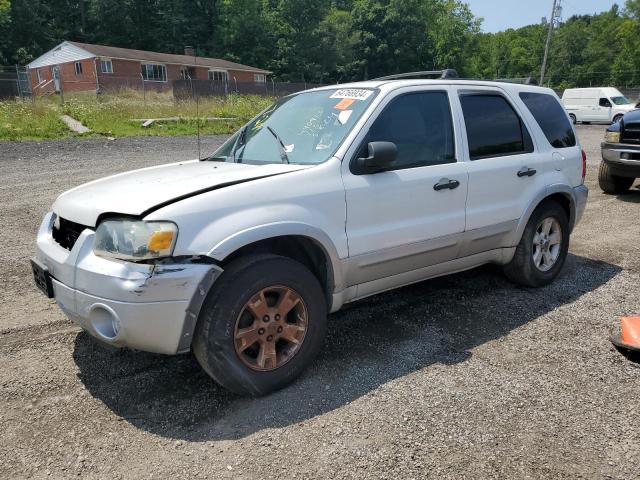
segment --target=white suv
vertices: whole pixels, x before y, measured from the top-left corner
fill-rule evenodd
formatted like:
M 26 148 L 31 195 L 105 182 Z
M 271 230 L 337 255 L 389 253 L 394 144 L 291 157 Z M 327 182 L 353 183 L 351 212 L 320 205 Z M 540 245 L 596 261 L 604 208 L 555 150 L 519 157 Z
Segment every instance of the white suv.
M 388 79 L 320 88 L 282 98 L 243 127 L 209 158 L 143 169 L 91 182 L 62 194 L 44 219 L 37 237 L 37 255 L 32 262 L 36 283 L 79 325 L 93 336 L 112 345 L 168 354 L 193 351 L 204 369 L 219 383 L 240 394 L 261 395 L 288 384 L 307 367 L 322 345 L 328 315 L 349 302 L 404 285 L 490 263 L 502 265 L 509 279 L 529 287 L 549 284 L 561 270 L 567 254 L 570 233 L 583 213 L 589 191 L 584 185 L 585 161 L 569 118 L 552 90 L 533 86 L 443 78 L 434 80 Z

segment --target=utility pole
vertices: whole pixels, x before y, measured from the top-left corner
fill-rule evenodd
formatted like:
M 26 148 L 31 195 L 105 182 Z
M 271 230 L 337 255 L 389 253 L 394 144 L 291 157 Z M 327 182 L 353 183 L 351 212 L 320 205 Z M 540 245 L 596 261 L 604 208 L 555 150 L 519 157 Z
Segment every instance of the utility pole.
M 544 53 L 543 61 L 541 69 L 540 81 L 540 85 L 543 85 L 545 76 L 546 65 L 547 63 L 549 50 L 553 33 L 554 27 L 559 26 L 561 19 L 562 10 L 561 3 L 562 0 L 554 0 L 549 25 L 547 38 Z

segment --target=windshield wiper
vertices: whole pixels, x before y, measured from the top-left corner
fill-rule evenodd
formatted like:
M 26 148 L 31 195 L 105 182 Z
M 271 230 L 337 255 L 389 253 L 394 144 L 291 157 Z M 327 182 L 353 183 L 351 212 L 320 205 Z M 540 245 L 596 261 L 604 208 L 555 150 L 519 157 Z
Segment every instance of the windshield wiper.
M 238 136 L 232 148 L 231 153 L 233 163 L 236 163 L 236 153 L 239 148 L 243 145 L 245 144 L 245 139 L 246 133 L 248 126 L 248 124 L 243 127 Z
M 280 147 L 280 156 L 282 163 L 290 164 L 287 154 L 285 145 L 281 138 L 278 135 L 270 126 L 266 126 L 266 127 L 269 131 L 275 138 L 278 142 Z

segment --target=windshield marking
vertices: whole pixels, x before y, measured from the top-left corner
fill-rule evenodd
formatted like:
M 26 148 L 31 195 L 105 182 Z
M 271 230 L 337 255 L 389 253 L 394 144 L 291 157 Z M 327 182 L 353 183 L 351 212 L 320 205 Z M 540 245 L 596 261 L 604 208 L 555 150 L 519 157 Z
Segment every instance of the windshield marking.
M 373 94 L 373 90 L 361 89 L 340 89 L 333 93 L 330 98 L 350 99 L 363 101 L 369 98 Z

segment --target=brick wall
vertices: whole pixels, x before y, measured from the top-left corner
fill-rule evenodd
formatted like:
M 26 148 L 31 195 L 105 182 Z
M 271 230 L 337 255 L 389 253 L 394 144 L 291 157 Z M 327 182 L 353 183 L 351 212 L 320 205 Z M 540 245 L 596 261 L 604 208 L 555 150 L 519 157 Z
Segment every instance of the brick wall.
M 228 70 L 229 81 L 233 81 L 234 77 L 238 83 L 245 83 L 254 82 L 254 72 Z
M 52 80 L 52 72 L 51 67 L 47 66 L 48 67 L 42 67 L 38 69 L 30 69 L 29 73 L 31 82 L 32 92 L 36 95 L 42 95 L 50 93 L 55 90 Z M 39 81 L 37 71 L 40 71 L 42 82 Z
M 63 93 L 67 92 L 88 91 L 95 91 L 97 87 L 94 63 L 94 59 L 88 59 L 77 62 L 73 62 L 65 63 L 60 65 L 61 86 Z M 75 68 L 75 63 L 80 63 L 82 66 L 82 72 L 77 75 Z

